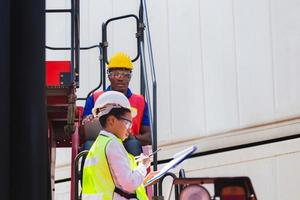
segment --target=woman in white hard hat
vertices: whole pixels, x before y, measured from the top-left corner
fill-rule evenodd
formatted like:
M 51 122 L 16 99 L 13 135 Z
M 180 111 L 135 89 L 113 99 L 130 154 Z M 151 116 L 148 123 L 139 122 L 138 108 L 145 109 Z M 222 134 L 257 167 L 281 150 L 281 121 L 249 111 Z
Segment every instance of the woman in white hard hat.
M 142 160 L 137 164 L 133 156 L 127 153 L 127 152 L 121 142 L 128 137 L 132 122 L 132 118 L 130 108 L 130 104 L 126 96 L 119 92 L 113 91 L 106 92 L 98 98 L 93 109 L 94 116 L 99 118 L 100 123 L 104 130 L 102 130 L 88 153 L 84 166 L 82 197 L 83 200 L 99 199 L 106 200 L 137 199 L 141 200 L 148 199 L 143 185 L 143 181 L 153 176 L 156 173 L 151 173 L 145 178 L 146 174 L 146 170 L 150 165 L 150 158 L 144 155 Z

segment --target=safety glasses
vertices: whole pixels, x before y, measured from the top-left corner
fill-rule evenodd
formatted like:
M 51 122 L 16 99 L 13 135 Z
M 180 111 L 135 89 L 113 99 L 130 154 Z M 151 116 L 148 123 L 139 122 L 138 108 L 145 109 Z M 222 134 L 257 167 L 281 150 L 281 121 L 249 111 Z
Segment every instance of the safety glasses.
M 108 74 L 109 77 L 118 78 L 116 77 L 121 77 L 126 79 L 130 79 L 132 75 L 131 72 L 121 71 L 109 71 Z
M 126 129 L 130 129 L 132 126 L 132 121 L 123 117 L 119 117 L 119 119 L 121 119 L 124 123 L 126 127 Z

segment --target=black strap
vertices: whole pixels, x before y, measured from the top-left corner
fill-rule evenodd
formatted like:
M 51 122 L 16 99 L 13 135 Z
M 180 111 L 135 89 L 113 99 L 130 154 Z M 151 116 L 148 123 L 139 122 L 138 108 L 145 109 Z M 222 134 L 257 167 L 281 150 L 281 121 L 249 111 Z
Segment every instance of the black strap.
M 128 193 L 124 191 L 117 187 L 116 186 L 114 192 L 115 192 L 121 196 L 128 199 L 134 198 L 138 198 L 137 197 L 135 193 L 134 194 L 130 193 Z

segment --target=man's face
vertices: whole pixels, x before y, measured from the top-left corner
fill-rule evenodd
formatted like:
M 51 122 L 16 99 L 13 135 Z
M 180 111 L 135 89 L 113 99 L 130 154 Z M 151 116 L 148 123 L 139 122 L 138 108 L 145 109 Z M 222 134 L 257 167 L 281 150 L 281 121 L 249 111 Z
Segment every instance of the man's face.
M 131 71 L 127 69 L 117 68 L 119 69 L 113 69 L 109 70 L 108 75 L 108 77 L 111 83 L 111 88 L 112 90 L 121 92 L 125 94 L 126 94 L 129 84 L 131 77 Z

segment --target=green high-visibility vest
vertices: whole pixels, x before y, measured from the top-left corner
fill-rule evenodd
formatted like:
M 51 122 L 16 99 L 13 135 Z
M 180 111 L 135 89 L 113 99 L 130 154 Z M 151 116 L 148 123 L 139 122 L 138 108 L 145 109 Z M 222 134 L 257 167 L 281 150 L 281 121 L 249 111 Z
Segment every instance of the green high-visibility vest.
M 106 156 L 106 147 L 109 142 L 112 138 L 108 136 L 100 134 L 97 138 L 89 152 L 85 161 L 83 173 L 83 183 L 82 194 L 83 200 L 112 200 L 115 186 L 110 170 Z M 148 200 L 145 190 L 144 186 L 140 185 L 135 191 L 138 199 L 141 200 Z M 137 166 L 134 157 L 130 154 L 127 155 L 130 161 L 130 165 L 132 172 Z M 121 140 L 119 138 L 118 140 L 122 146 L 123 145 Z

